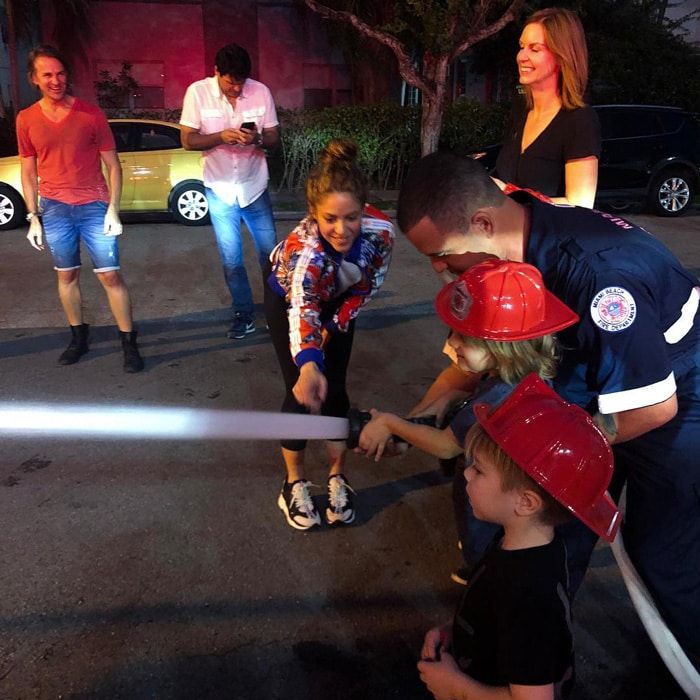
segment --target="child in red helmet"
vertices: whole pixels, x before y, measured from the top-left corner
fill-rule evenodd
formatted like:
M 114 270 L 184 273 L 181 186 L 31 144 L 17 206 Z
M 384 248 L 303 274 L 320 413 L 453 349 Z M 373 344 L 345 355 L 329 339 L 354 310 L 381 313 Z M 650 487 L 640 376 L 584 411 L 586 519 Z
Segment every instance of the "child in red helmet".
M 540 272 L 530 264 L 495 259 L 485 261 L 467 270 L 455 281 L 443 287 L 436 298 L 436 309 L 440 317 L 452 330 L 448 343 L 455 352 L 457 365 L 464 371 L 484 374 L 471 398 L 443 429 L 413 423 L 396 415 L 372 410 L 373 418 L 362 431 L 358 445 L 367 454 L 380 458 L 394 435 L 428 453 L 445 460 L 462 455 L 465 437 L 474 422 L 473 403 L 480 400 L 494 405 L 504 399 L 518 382 L 533 372 L 548 380 L 556 375 L 558 345 L 553 334 L 578 322 L 578 316 L 545 288 Z M 474 563 L 480 558 L 495 532 L 494 526 L 474 520 L 465 497 L 462 470 L 458 469 L 455 474 L 453 497 L 458 534 L 465 565 L 452 573 L 453 580 L 464 585 Z
M 554 528 L 572 513 L 605 540 L 613 540 L 620 524 L 620 513 L 606 492 L 614 468 L 610 445 L 585 410 L 565 402 L 535 374 L 529 376 L 496 408 L 480 403 L 475 408 L 477 423 L 468 431 L 466 451 L 471 463 L 465 471 L 467 493 L 476 516 L 500 525 L 498 534 L 474 570 L 452 623 L 430 630 L 425 637 L 418 666 L 421 678 L 436 698 L 516 697 L 520 700 L 541 700 L 567 697 L 573 677 L 573 654 L 565 546 Z

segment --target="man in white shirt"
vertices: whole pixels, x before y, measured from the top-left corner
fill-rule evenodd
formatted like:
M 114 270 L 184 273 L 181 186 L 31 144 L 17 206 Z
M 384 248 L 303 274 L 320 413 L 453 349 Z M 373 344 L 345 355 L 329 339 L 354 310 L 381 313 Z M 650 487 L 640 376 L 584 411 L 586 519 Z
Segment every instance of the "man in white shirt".
M 234 319 L 227 334 L 229 338 L 240 339 L 255 331 L 253 297 L 244 263 L 240 229 L 241 218 L 251 233 L 260 265 L 263 270 L 276 241 L 274 222 L 267 186 L 269 177 L 264 149 L 277 147 L 279 140 L 279 129 L 275 106 L 269 89 L 260 82 L 250 79 L 251 61 L 247 51 L 234 42 L 220 49 L 215 56 L 215 75 L 193 83 L 186 90 L 180 123 L 182 144 L 185 149 L 204 151 L 204 180 L 211 218 L 223 265 L 225 278 L 231 295 Z

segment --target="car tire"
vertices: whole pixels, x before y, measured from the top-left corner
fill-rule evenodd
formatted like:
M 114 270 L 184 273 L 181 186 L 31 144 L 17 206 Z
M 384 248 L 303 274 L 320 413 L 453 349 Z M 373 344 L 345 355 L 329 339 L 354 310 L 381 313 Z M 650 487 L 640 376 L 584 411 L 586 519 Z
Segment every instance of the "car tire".
M 25 221 L 26 209 L 23 199 L 14 189 L 6 186 L 0 186 L 0 230 L 7 230 L 15 228 L 19 226 Z
M 204 186 L 198 183 L 184 183 L 174 188 L 170 198 L 170 210 L 176 222 L 188 226 L 195 226 L 208 224 L 210 221 L 208 204 L 205 193 Z
M 658 175 L 652 180 L 649 191 L 649 204 L 652 211 L 659 216 L 671 217 L 680 216 L 691 206 L 695 195 L 695 185 L 687 170 L 681 169 L 667 169 Z
M 620 213 L 628 212 L 632 208 L 633 204 L 631 201 L 625 200 L 612 200 L 605 202 L 604 207 L 611 212 Z

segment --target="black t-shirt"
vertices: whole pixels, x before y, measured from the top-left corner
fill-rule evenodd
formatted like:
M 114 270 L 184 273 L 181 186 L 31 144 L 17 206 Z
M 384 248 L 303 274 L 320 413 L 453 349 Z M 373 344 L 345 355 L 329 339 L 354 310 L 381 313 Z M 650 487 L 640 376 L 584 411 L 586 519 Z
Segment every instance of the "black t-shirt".
M 599 157 L 601 149 L 600 128 L 597 114 L 589 105 L 572 110 L 561 109 L 541 134 L 521 153 L 522 136 L 527 115 L 527 110 L 524 100 L 520 99 L 516 103 L 497 160 L 494 175 L 504 181 L 522 188 L 529 188 L 551 197 L 565 197 L 565 163 L 570 160 L 592 156 Z
M 453 655 L 461 669 L 477 681 L 494 686 L 555 684 L 555 698 L 566 698 L 573 682 L 573 647 L 565 545 L 558 535 L 547 545 L 519 550 L 502 550 L 499 544 L 504 534 L 501 530 L 476 568 L 455 616 L 453 624 Z

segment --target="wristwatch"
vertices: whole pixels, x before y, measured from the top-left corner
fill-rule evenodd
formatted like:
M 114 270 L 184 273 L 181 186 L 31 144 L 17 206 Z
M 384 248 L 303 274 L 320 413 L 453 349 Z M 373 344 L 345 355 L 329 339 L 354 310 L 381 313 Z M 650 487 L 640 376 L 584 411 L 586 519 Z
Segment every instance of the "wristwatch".
M 26 220 L 27 222 L 31 222 L 35 217 L 40 219 L 40 214 L 37 212 L 28 212 L 26 215 Z
M 257 132 L 256 137 L 255 145 L 262 147 L 263 145 L 263 133 L 261 132 Z

